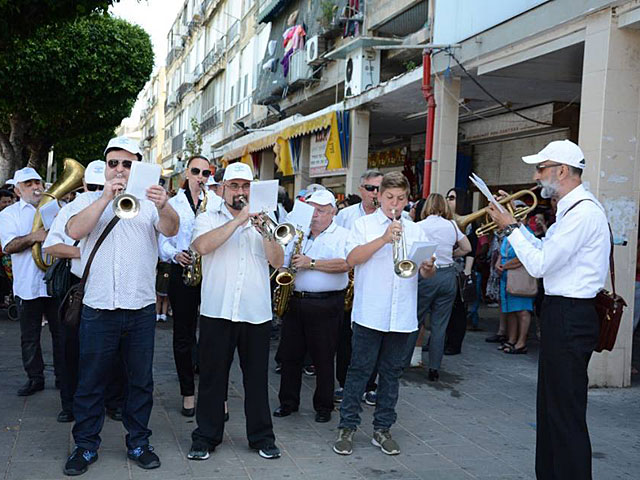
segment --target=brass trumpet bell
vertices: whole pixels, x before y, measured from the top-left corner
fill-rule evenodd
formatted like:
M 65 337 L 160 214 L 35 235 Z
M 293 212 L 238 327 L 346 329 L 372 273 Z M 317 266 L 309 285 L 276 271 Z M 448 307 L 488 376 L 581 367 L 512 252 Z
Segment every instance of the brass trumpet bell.
M 122 193 L 117 195 L 113 201 L 113 210 L 116 216 L 123 220 L 131 219 L 137 216 L 140 210 L 140 201 L 134 196 L 127 193 Z

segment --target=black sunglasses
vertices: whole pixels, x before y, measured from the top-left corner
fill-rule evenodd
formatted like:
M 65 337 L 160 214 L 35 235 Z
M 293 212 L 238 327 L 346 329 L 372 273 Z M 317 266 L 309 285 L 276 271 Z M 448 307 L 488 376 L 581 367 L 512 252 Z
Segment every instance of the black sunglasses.
M 87 184 L 87 190 L 92 192 L 95 191 L 101 191 L 103 190 L 103 186 L 102 185 L 92 184 Z
M 117 168 L 120 163 L 122 164 L 123 168 L 128 169 L 130 169 L 132 165 L 132 160 L 122 160 L 112 159 L 107 161 L 107 165 L 111 168 L 113 169 Z
M 211 171 L 209 170 L 200 170 L 200 169 L 196 167 L 192 167 L 190 170 L 190 173 L 195 176 L 199 175 L 201 173 L 204 178 L 208 178 L 211 174 Z
M 379 186 L 372 185 L 366 184 L 367 185 L 363 185 L 363 187 L 366 191 L 370 192 L 379 191 Z
M 456 196 L 452 195 L 450 195 L 446 197 L 447 200 L 452 201 L 456 200 Z

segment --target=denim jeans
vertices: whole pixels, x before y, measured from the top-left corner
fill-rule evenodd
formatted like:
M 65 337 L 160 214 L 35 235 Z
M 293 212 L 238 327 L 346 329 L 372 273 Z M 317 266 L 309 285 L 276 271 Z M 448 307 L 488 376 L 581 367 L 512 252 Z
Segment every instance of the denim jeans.
M 148 426 L 153 403 L 153 388 L 152 365 L 154 349 L 155 321 L 155 305 L 151 304 L 139 310 L 99 310 L 84 306 L 79 331 L 80 352 L 79 357 L 78 385 L 75 393 L 73 411 L 76 421 L 72 431 L 77 446 L 91 450 L 97 450 L 100 444 L 100 432 L 104 424 L 105 410 L 105 392 L 115 360 L 119 354 L 126 370 L 127 382 L 123 411 L 123 424 L 128 433 L 126 437 L 127 447 L 131 449 L 146 445 L 152 433 Z
M 361 399 L 370 376 L 377 364 L 379 379 L 373 425 L 375 430 L 388 429 L 395 423 L 397 416 L 395 409 L 398 400 L 399 378 L 403 369 L 403 360 L 409 333 L 389 332 L 383 332 L 375 330 L 353 323 L 352 349 L 351 362 L 348 369 L 344 390 L 344 394 L 340 409 L 340 419 L 339 428 L 356 428 L 361 422 L 360 414 L 362 410 Z

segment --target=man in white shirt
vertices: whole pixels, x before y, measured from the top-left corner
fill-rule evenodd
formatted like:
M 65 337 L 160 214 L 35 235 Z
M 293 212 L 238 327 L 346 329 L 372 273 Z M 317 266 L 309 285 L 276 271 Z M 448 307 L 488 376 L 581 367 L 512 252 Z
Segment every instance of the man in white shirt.
M 311 222 L 310 235 L 302 239 L 299 254 L 293 255 L 298 239 L 291 241 L 287 247 L 285 263 L 295 270 L 294 290 L 289 301 L 289 307 L 283 319 L 279 351 L 282 364 L 281 379 L 279 395 L 280 405 L 274 412 L 275 417 L 285 417 L 298 410 L 300 401 L 301 377 L 305 354 L 309 351 L 316 373 L 316 387 L 313 399 L 316 422 L 324 423 L 330 421 L 333 408 L 334 359 L 339 329 L 344 314 L 344 295 L 347 284 L 349 267 L 345 259 L 345 249 L 349 231 L 335 224 L 334 217 L 336 209 L 334 195 L 327 190 L 318 190 L 307 199 L 307 203 L 315 209 Z
M 594 298 L 603 287 L 609 270 L 610 234 L 603 206 L 582 186 L 581 177 L 585 164 L 584 154 L 578 146 L 568 140 L 553 141 L 537 154 L 523 157 L 524 162 L 537 166 L 534 178 L 542 188 L 541 197 L 558 199 L 556 223 L 550 227 L 543 240 L 536 239 L 523 225 L 519 225 L 510 213 L 490 208 L 489 213 L 503 231 L 528 273 L 537 278 L 543 278 L 545 293 L 541 317 L 541 345 L 539 357 L 537 415 L 536 475 L 538 479 L 591 479 L 591 448 L 586 419 L 588 379 L 587 372 L 588 363 L 598 340 L 599 324 Z
M 202 256 L 202 291 L 199 346 L 200 377 L 196 413 L 197 427 L 192 434 L 192 445 L 187 458 L 191 460 L 206 460 L 223 438 L 225 417 L 224 405 L 229 377 L 229 371 L 236 348 L 239 355 L 245 389 L 245 410 L 249 445 L 265 458 L 278 458 L 282 455 L 275 444 L 268 398 L 268 357 L 272 314 L 269 275 L 269 265 L 276 269 L 282 266 L 284 253 L 282 248 L 275 240 L 262 237 L 250 221 L 249 207 L 242 202 L 249 200 L 250 186 L 253 176 L 249 165 L 234 162 L 226 168 L 223 180 L 223 202 L 220 207 L 197 216 L 193 234 L 192 248 Z
M 59 386 L 63 359 L 59 320 L 55 301 L 48 296 L 44 279 L 44 273 L 36 264 L 32 256 L 31 248 L 35 243 L 44 241 L 47 234 L 43 229 L 31 232 L 36 209 L 42 197 L 43 185 L 41 177 L 33 168 L 27 167 L 15 172 L 15 187 L 21 200 L 4 209 L 0 214 L 0 238 L 4 254 L 11 254 L 13 278 L 13 291 L 16 301 L 20 323 L 22 357 L 23 365 L 29 380 L 16 392 L 20 396 L 28 396 L 44 389 L 44 365 L 40 340 L 42 320 L 44 315 L 48 321 L 53 343 L 54 368 L 56 379 L 56 386 Z
M 408 202 L 409 182 L 400 172 L 390 172 L 383 177 L 380 187 L 380 208 L 373 214 L 358 219 L 355 223 L 347 243 L 347 263 L 355 267 L 354 300 L 352 315 L 353 331 L 353 349 L 344 390 L 344 396 L 340 410 L 339 436 L 333 448 L 336 453 L 343 455 L 352 454 L 353 436 L 360 423 L 361 397 L 371 374 L 377 363 L 379 378 L 378 394 L 374 417 L 374 432 L 372 443 L 381 448 L 383 453 L 391 455 L 400 453 L 400 447 L 392 438 L 389 430 L 396 420 L 395 406 L 398 400 L 399 380 L 403 367 L 403 360 L 409 335 L 418 329 L 417 312 L 417 295 L 418 275 L 403 279 L 394 273 L 393 250 L 392 244 L 401 234 L 404 238 L 408 252 L 415 242 L 427 240 L 426 234 L 415 224 L 401 217 L 401 212 Z M 435 273 L 434 263 L 432 259 L 422 263 L 419 267 L 420 276 L 429 277 Z
M 123 413 L 123 424 L 126 429 L 127 456 L 144 469 L 158 468 L 161 462 L 149 444 L 151 433 L 148 425 L 153 403 L 153 383 L 152 368 L 155 327 L 155 272 L 158 256 L 157 237 L 159 233 L 169 236 L 176 235 L 179 227 L 179 217 L 167 201 L 167 193 L 159 184 L 147 188 L 146 198 L 139 199 L 139 212 L 135 217 L 120 220 L 106 237 L 93 259 L 84 292 L 82 316 L 80 326 L 79 380 L 74 399 L 73 411 L 76 421 L 73 431 L 76 447 L 63 468 L 66 475 L 79 475 L 87 471 L 89 465 L 97 460 L 104 417 L 105 390 L 113 363 L 119 352 L 126 366 L 127 378 L 127 393 Z M 82 241 L 81 258 L 83 269 L 101 234 L 114 218 L 113 201 L 116 195 L 125 188 L 133 162 L 141 160 L 142 156 L 138 143 L 125 137 L 111 139 L 105 150 L 106 166 L 104 191 L 88 192 L 80 196 L 73 202 L 65 232 L 73 239 Z
M 379 170 L 367 170 L 361 175 L 359 191 L 362 201 L 341 210 L 335 217 L 335 223 L 351 231 L 356 220 L 366 215 L 370 215 L 376 211 L 379 205 L 378 194 L 383 175 Z M 334 398 L 337 403 L 342 401 L 347 372 L 351 357 L 352 332 L 351 323 L 351 310 L 345 310 L 344 317 L 340 330 L 336 354 L 336 378 L 339 385 L 335 392 Z M 374 369 L 366 387 L 366 392 L 363 398 L 368 405 L 374 406 L 376 402 L 376 386 L 377 369 Z

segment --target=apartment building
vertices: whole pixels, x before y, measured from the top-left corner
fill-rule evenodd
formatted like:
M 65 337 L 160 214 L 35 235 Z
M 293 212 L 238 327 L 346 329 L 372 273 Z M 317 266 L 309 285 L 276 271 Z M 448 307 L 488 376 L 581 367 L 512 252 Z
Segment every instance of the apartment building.
M 142 108 L 140 115 L 141 144 L 144 159 L 152 163 L 162 163 L 162 149 L 164 141 L 164 105 L 166 97 L 165 72 L 165 67 L 160 67 L 153 75 L 151 79 L 145 86 L 141 94 L 142 102 Z

